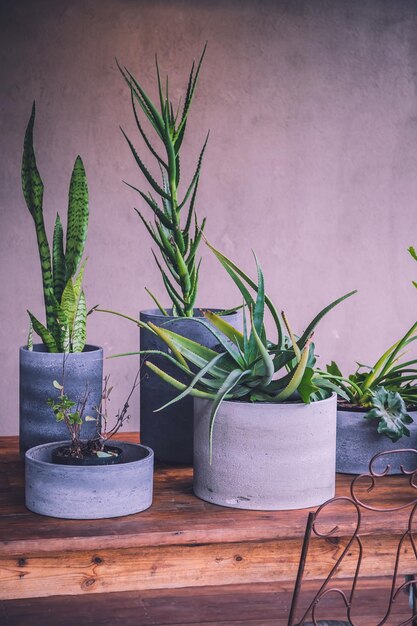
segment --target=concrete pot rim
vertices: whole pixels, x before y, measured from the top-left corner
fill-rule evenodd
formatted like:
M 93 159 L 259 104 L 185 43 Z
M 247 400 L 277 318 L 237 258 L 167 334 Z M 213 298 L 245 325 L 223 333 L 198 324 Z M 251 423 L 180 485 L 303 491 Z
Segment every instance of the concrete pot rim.
M 27 344 L 20 346 L 19 351 L 23 351 L 28 353 L 40 355 L 51 355 L 62 356 L 67 353 L 61 352 L 48 352 L 45 348 L 44 344 L 40 343 L 35 343 L 37 344 L 33 344 L 33 350 L 28 350 Z M 78 355 L 83 355 L 88 354 L 92 352 L 103 351 L 103 347 L 93 344 L 86 344 L 82 352 L 73 352 L 69 353 L 72 357 Z
M 334 397 L 337 395 L 334 391 L 329 397 L 324 399 L 315 401 L 310 403 L 298 402 L 263 402 L 256 402 L 237 400 L 223 400 L 220 405 L 220 408 L 222 405 L 235 406 L 253 406 L 254 408 L 263 406 L 276 407 L 308 407 L 313 405 L 315 406 L 321 404 L 327 403 L 334 402 Z M 213 402 L 213 400 L 204 398 L 199 398 L 195 397 L 193 401 Z
M 52 466 L 71 471 L 80 472 L 90 471 L 90 469 L 108 472 L 120 472 L 120 468 L 124 465 L 130 465 L 134 463 L 144 463 L 149 461 L 149 459 L 153 459 L 154 453 L 152 449 L 142 444 L 138 444 L 116 440 L 115 440 L 117 444 L 130 448 L 134 447 L 144 449 L 147 453 L 143 458 L 111 465 L 79 465 L 63 465 L 49 461 L 43 461 L 32 457 L 34 451 L 41 450 L 68 445 L 72 442 L 68 441 L 59 441 L 43 444 L 33 447 L 26 451 L 25 456 L 25 462 L 27 459 L 33 464 L 41 467 Z
M 140 315 L 145 315 L 159 317 L 166 319 L 166 321 L 177 320 L 192 320 L 196 317 L 204 317 L 201 315 L 195 315 L 192 317 L 185 317 L 169 315 L 167 316 L 163 315 L 158 308 L 150 308 L 148 309 L 140 310 Z M 207 310 L 215 313 L 222 312 L 225 308 L 217 307 L 194 307 L 195 311 Z M 237 311 L 229 313 L 226 315 L 221 316 L 223 317 L 227 317 L 235 315 L 240 311 L 236 310 Z M 170 310 L 172 313 L 172 307 L 165 309 L 169 312 Z

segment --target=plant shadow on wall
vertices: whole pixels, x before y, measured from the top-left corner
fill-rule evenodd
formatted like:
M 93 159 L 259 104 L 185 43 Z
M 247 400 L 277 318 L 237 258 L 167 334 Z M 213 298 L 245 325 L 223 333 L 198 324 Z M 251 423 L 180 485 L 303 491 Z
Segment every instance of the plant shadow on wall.
M 73 396 L 79 396 L 87 383 L 90 391 L 87 407 L 89 413 L 99 404 L 102 392 L 103 354 L 102 348 L 86 344 L 87 307 L 82 282 L 86 260 L 82 262 L 86 242 L 89 214 L 88 186 L 84 166 L 80 156 L 76 158 L 69 186 L 66 232 L 64 245 L 64 229 L 58 212 L 56 216 L 51 249 L 46 232 L 44 220 L 44 187 L 36 162 L 33 140 L 36 109 L 33 102 L 31 115 L 25 132 L 22 163 L 22 186 L 24 198 L 35 226 L 42 279 L 45 314 L 45 325 L 29 310 L 30 328 L 27 344 L 20 349 L 20 391 L 19 414 L 20 448 L 23 453 L 32 446 L 68 437 L 62 424 L 54 424 L 53 413 L 46 403 L 53 380 L 61 374 L 63 355 L 67 355 L 66 364 L 66 387 Z M 86 437 L 92 431 L 91 425 L 83 424 L 83 433 Z M 33 330 L 41 338 L 42 344 L 33 344 Z
M 169 352 L 145 351 L 147 367 L 181 393 L 167 404 L 174 404 L 186 396 L 193 396 L 195 401 L 194 432 L 194 492 L 203 499 L 222 505 L 266 510 L 300 508 L 320 503 L 334 494 L 335 459 L 336 399 L 332 385 L 315 366 L 316 359 L 312 339 L 315 327 L 328 312 L 355 292 L 351 292 L 334 301 L 318 313 L 299 337 L 294 334 L 284 313 L 280 315 L 265 292 L 263 272 L 256 259 L 257 283 L 218 250 L 209 246 L 237 287 L 244 301 L 242 333 L 213 312 L 204 312 L 205 317 L 188 322 L 203 325 L 216 339 L 217 349 L 211 349 L 171 330 L 149 323 L 145 325 L 150 333 L 156 334 L 168 346 Z M 153 363 L 153 356 L 161 357 L 187 378 L 188 382 L 184 383 Z M 275 342 L 267 339 L 263 315 L 267 308 L 273 319 L 277 336 Z M 295 457 L 297 461 L 297 470 L 293 472 Z M 288 467 L 288 454 L 292 460 Z

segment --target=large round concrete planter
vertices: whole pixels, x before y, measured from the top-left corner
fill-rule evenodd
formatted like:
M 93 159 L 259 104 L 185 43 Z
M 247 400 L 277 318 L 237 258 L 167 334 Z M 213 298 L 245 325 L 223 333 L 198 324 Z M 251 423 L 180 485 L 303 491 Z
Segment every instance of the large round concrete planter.
M 215 422 L 213 436 L 213 456 L 211 466 L 209 460 L 209 420 L 211 401 L 195 399 L 194 442 L 194 493 L 202 499 L 215 504 L 236 508 L 260 510 L 284 510 L 317 506 L 335 495 L 336 409 L 336 395 L 328 399 L 307 405 L 298 403 L 272 404 L 226 401 L 221 404 Z
M 123 462 L 114 465 L 100 466 L 86 466 L 60 465 L 52 463 L 52 450 L 63 443 L 55 442 L 35 447 L 27 451 L 25 457 L 25 496 L 27 508 L 36 513 L 57 518 L 76 519 L 92 519 L 116 517 L 140 512 L 150 507 L 152 502 L 153 484 L 153 451 L 143 445 L 117 442 L 117 446 L 123 450 Z
M 153 449 L 157 460 L 169 463 L 191 464 L 193 459 L 193 403 L 191 395 L 158 413 L 154 411 L 175 397 L 179 392 L 145 367 L 142 371 L 140 387 L 140 424 L 141 442 Z M 144 322 L 151 322 L 157 326 L 162 327 L 187 337 L 207 347 L 213 348 L 219 343 L 206 327 L 192 319 L 188 319 L 163 316 L 156 308 L 140 312 L 140 319 Z M 140 344 L 141 350 L 160 350 L 168 353 L 167 345 L 156 336 L 144 329 L 140 329 Z M 152 361 L 169 374 L 184 382 L 187 380 L 177 368 L 162 357 L 152 356 Z M 236 328 L 241 329 L 243 315 L 239 312 L 226 316 L 227 321 Z
M 369 463 L 373 456 L 378 453 L 403 448 L 415 448 L 417 444 L 417 412 L 409 412 L 415 422 L 407 426 L 410 431 L 410 437 L 404 437 L 394 443 L 388 438 L 377 433 L 377 424 L 364 419 L 364 410 L 339 410 L 337 414 L 337 446 L 336 471 L 340 473 L 353 474 L 360 474 L 369 472 Z M 402 463 L 407 470 L 414 470 L 416 466 L 416 457 L 413 453 L 391 456 L 386 455 L 374 466 L 377 471 L 382 471 L 388 462 L 391 466 L 390 474 L 397 474 L 401 472 L 400 467 Z
M 47 353 L 43 345 L 35 345 L 33 351 L 29 351 L 26 347 L 20 347 L 20 392 L 19 413 L 20 449 L 22 453 L 32 447 L 45 443 L 64 440 L 68 439 L 68 430 L 63 422 L 58 423 L 51 408 L 47 404 L 48 398 L 56 397 L 57 393 L 53 386 L 54 379 L 62 382 L 63 361 L 64 355 L 60 353 Z M 76 400 L 84 394 L 87 386 L 89 395 L 85 415 L 95 415 L 94 408 L 100 405 L 102 390 L 103 366 L 103 349 L 97 346 L 87 345 L 82 353 L 74 353 L 67 355 L 65 363 L 65 391 L 70 398 Z M 88 438 L 95 433 L 95 422 L 85 422 L 82 427 L 82 438 Z

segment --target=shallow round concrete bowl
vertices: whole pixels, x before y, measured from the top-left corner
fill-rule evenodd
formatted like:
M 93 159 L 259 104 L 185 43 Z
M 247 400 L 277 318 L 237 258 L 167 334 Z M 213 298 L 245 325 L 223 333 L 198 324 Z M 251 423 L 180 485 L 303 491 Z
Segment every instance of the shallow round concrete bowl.
M 195 398 L 194 437 L 194 493 L 202 499 L 215 504 L 234 508 L 260 510 L 284 510 L 304 508 L 318 505 L 333 497 L 335 492 L 336 420 L 336 394 L 331 398 L 309 404 L 297 403 L 284 403 L 280 404 L 225 401 L 221 403 L 215 420 L 213 433 L 212 462 L 209 457 L 209 432 L 211 401 Z
M 93 519 L 117 517 L 141 512 L 150 507 L 152 503 L 153 487 L 153 470 L 154 458 L 153 451 L 146 446 L 117 441 L 117 445 L 123 450 L 123 462 L 115 465 L 101 466 L 81 466 L 59 465 L 52 462 L 52 452 L 54 448 L 61 446 L 63 442 L 55 442 L 34 447 L 27 451 L 25 457 L 25 499 L 27 508 L 35 513 L 52 517 L 70 519 Z

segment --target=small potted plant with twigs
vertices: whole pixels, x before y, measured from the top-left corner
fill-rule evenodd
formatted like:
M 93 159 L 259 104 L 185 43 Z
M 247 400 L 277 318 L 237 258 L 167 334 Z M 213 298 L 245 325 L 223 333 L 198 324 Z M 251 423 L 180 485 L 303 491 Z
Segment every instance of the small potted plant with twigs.
M 150 333 L 157 333 L 171 350 L 164 358 L 187 378 L 186 384 L 154 363 L 152 353 L 148 354 L 147 366 L 176 390 L 178 395 L 169 403 L 174 404 L 185 396 L 193 396 L 195 404 L 194 433 L 194 491 L 197 496 L 212 503 L 239 508 L 268 510 L 300 508 L 317 505 L 334 495 L 335 480 L 336 396 L 315 366 L 313 331 L 324 315 L 354 292 L 347 294 L 328 305 L 316 316 L 299 338 L 295 336 L 284 313 L 279 314 L 265 292 L 263 273 L 257 261 L 257 282 L 253 280 L 223 254 L 211 248 L 234 282 L 244 300 L 243 332 L 238 331 L 214 313 L 206 312 L 205 319 L 198 321 L 216 337 L 217 349 L 210 349 L 170 330 L 148 323 Z M 273 341 L 267 339 L 264 318 L 265 309 L 270 311 L 278 337 Z
M 112 425 L 109 416 L 108 405 L 112 388 L 109 384 L 109 376 L 105 377 L 101 402 L 92 415 L 86 414 L 89 391 L 87 386 L 82 396 L 73 398 L 66 393 L 65 382 L 54 381 L 53 386 L 59 395 L 48 399 L 48 404 L 54 413 L 56 421 L 65 425 L 70 440 L 47 443 L 29 449 L 25 454 L 26 488 L 26 507 L 35 512 L 47 516 L 77 519 L 87 519 L 119 516 L 139 512 L 149 507 L 152 501 L 153 463 L 153 451 L 145 446 L 118 441 L 114 444 L 110 441 L 130 418 L 128 411 L 131 397 L 138 385 L 138 373 L 123 408 L 117 412 Z M 81 427 L 84 422 L 94 423 L 94 433 L 87 439 L 81 438 Z M 65 372 L 66 361 L 64 356 L 63 374 Z
M 122 131 L 145 184 L 149 190 L 126 183 L 139 194 L 144 209 L 150 212 L 152 219 L 148 220 L 142 209 L 135 209 L 141 221 L 155 246 L 153 253 L 170 305 L 163 305 L 150 290 L 146 288 L 157 308 L 140 311 L 140 320 L 145 323 L 149 322 L 157 326 L 174 330 L 212 348 L 215 340 L 205 327 L 194 323 L 195 318 L 201 317 L 201 310 L 196 306 L 200 269 L 199 246 L 205 229 L 206 219 L 199 220 L 196 211 L 197 195 L 203 161 L 208 139 L 208 133 L 204 141 L 193 173 L 187 185 L 183 188 L 182 149 L 206 48 L 205 46 L 198 63 L 192 65 L 182 103 L 175 104 L 170 98 L 168 77 L 163 82 L 156 59 L 156 77 L 158 97 L 155 103 L 147 94 L 143 86 L 127 68 L 118 66 L 129 89 L 133 113 L 138 133 L 143 145 L 143 150 L 136 147 L 126 133 Z M 193 410 L 191 398 L 185 398 L 174 408 L 170 406 L 163 412 L 156 415 L 155 410 L 161 397 L 167 401 L 173 397 L 169 385 L 149 371 L 141 380 L 140 397 L 141 440 L 153 448 L 158 459 L 167 462 L 191 463 L 193 436 L 192 430 Z M 140 345 L 142 350 L 166 350 L 166 346 L 157 335 L 140 331 Z M 239 327 L 241 317 L 234 311 L 223 311 L 230 325 Z M 150 157 L 150 164 L 146 162 L 145 151 Z
M 86 241 L 89 213 L 87 180 L 83 163 L 80 157 L 76 157 L 69 188 L 67 221 L 65 234 L 59 214 L 56 217 L 51 248 L 46 233 L 43 210 L 43 198 L 44 186 L 37 166 L 33 142 L 33 134 L 35 119 L 35 106 L 34 102 L 25 135 L 22 164 L 22 184 L 24 198 L 35 225 L 42 276 L 45 316 L 45 325 L 29 310 L 30 328 L 27 344 L 20 348 L 20 448 L 22 452 L 33 446 L 67 437 L 65 428 L 61 422 L 54 423 L 52 411 L 46 403 L 53 380 L 59 378 L 61 374 L 63 355 L 67 355 L 66 364 L 66 389 L 71 396 L 79 397 L 87 383 L 90 389 L 85 411 L 91 413 L 93 407 L 99 404 L 102 392 L 103 360 L 103 349 L 86 343 L 87 306 L 82 283 L 85 264 L 82 260 Z M 82 428 L 85 437 L 94 430 L 88 422 Z M 33 343 L 33 331 L 39 336 L 43 343 Z

